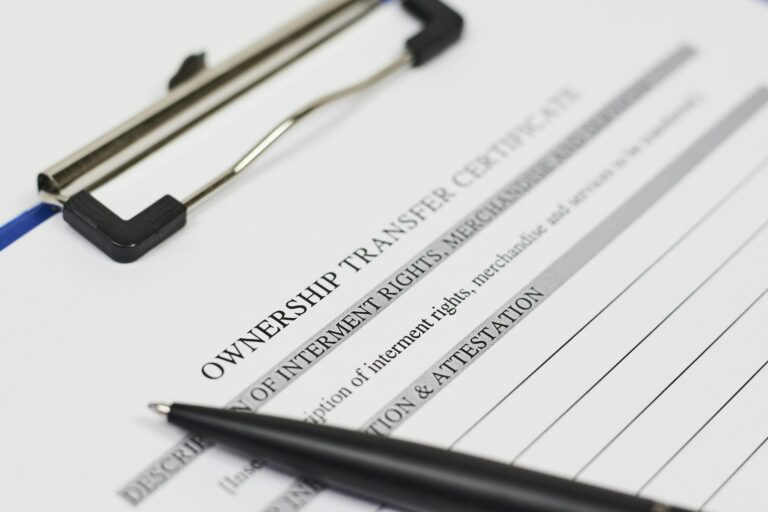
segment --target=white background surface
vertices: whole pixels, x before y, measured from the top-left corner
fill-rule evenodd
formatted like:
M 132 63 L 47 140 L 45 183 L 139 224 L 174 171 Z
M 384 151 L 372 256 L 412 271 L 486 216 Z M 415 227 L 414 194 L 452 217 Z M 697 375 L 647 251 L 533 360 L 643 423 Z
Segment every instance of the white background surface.
M 379 403 L 456 340 L 592 226 L 765 77 L 759 60 L 746 71 L 730 63 L 752 59 L 762 46 L 750 43 L 768 18 L 734 16 L 730 25 L 716 16 L 701 16 L 692 23 L 693 9 L 672 16 L 664 3 L 643 3 L 629 25 L 625 3 L 589 0 L 553 17 L 562 0 L 525 4 L 450 0 L 471 17 L 465 40 L 445 59 L 392 80 L 369 100 L 345 106 L 343 122 L 319 133 L 337 118 L 324 115 L 300 130 L 268 158 L 282 158 L 280 167 L 264 165 L 201 209 L 184 231 L 134 265 L 116 265 L 79 237 L 58 217 L 2 253 L 0 310 L 15 312 L 2 321 L 4 369 L 0 374 L 0 398 L 4 409 L 24 411 L 25 422 L 4 422 L 2 438 L 13 439 L 0 466 L 0 480 L 17 482 L 2 498 L 10 510 L 135 510 L 115 496 L 115 489 L 179 439 L 181 434 L 149 416 L 143 403 L 159 398 L 222 404 L 370 288 L 539 155 L 628 82 L 677 45 L 684 32 L 702 54 L 658 89 L 508 215 L 483 233 L 377 320 L 376 336 L 361 336 L 347 344 L 269 406 L 269 412 L 297 415 L 339 385 L 356 361 L 367 361 L 414 319 L 477 272 L 491 255 L 582 183 L 695 89 L 707 102 L 643 156 L 642 173 L 626 174 L 564 223 L 561 229 L 518 260 L 514 269 L 491 283 L 451 321 L 433 332 L 434 342 L 417 346 L 364 395 L 337 412 L 333 422 L 350 425 Z M 315 278 L 455 171 L 564 84 L 585 94 L 569 116 L 520 151 L 358 275 L 354 275 L 312 313 L 218 382 L 204 382 L 198 366 Z M 327 75 L 362 72 L 344 58 L 351 41 L 367 43 L 364 64 L 374 65 L 402 43 L 402 13 L 384 10 L 349 33 L 344 45 L 330 45 L 306 65 L 323 73 L 290 72 L 216 120 L 223 129 L 190 133 L 183 145 L 143 162 L 125 181 L 134 199 L 141 178 L 203 172 L 228 160 L 302 96 L 328 87 Z M 35 172 L 163 94 L 167 79 L 183 56 L 202 47 L 195 32 L 184 45 L 160 57 L 157 40 L 141 48 L 157 62 L 120 71 L 118 64 L 85 81 L 72 67 L 66 73 L 71 95 L 77 93 L 87 109 L 59 95 L 52 105 L 80 116 L 57 116 L 70 127 L 43 122 L 52 114 L 41 105 L 27 129 L 2 128 L 17 137 L 18 166 L 9 165 L 24 196 L 9 215 L 34 203 Z M 242 468 L 243 459 L 223 450 L 212 450 L 144 504 L 145 510 L 258 510 L 257 503 L 281 494 L 291 479 L 268 471 L 260 472 L 234 500 L 216 487 L 217 480 Z M 454 387 L 423 409 L 430 415 L 450 402 L 463 404 L 463 418 L 491 397 L 487 390 L 503 393 L 517 375 L 503 364 L 514 360 L 498 350 L 464 375 L 465 387 Z M 531 317 L 509 340 L 536 340 L 542 323 L 567 331 L 604 301 L 588 271 L 552 300 L 568 305 L 552 317 Z M 694 185 L 682 190 L 698 202 L 725 191 L 719 172 L 730 181 L 750 167 L 749 154 L 731 146 L 731 158 L 710 164 L 706 189 Z M 406 437 L 425 427 L 432 443 L 458 424 L 451 415 L 416 416 L 401 433 Z M 259 35 L 242 11 L 231 15 L 242 25 L 226 48 L 211 55 L 214 63 Z M 132 42 L 142 18 L 134 12 L 132 26 L 113 13 L 124 55 L 135 58 Z M 668 230 L 686 218 L 659 208 L 648 241 L 660 243 L 656 223 Z M 80 43 L 89 56 L 83 69 L 107 51 L 97 43 L 113 36 L 95 27 L 99 35 Z M 306 511 L 342 511 L 337 495 L 325 492 Z M 763 489 L 750 484 L 746 490 L 723 495 L 723 504 L 743 495 L 748 506 Z M 105 187 L 104 197 L 122 213 L 137 205 L 119 202 L 117 187 Z M 752 129 L 749 147 L 763 155 L 764 124 Z M 61 12 L 42 16 L 63 35 L 70 31 Z M 519 5 L 539 5 L 536 23 L 517 15 Z M 95 90 L 109 97 L 116 108 L 109 116 L 100 109 Z M 630 260 L 615 247 L 601 258 L 613 257 L 624 272 Z M 744 473 L 752 483 L 763 473 L 764 457 Z M 38 34 L 27 40 L 42 55 L 49 37 Z M 68 433 L 60 443 L 50 443 L 48 424 Z M 665 203 L 691 214 L 691 201 L 674 201 L 681 191 Z M 224 7 L 212 5 L 197 14 L 206 23 Z M 627 280 L 614 273 L 599 284 L 618 286 Z M 489 48 L 503 48 L 495 59 L 475 58 Z M 722 2 L 711 0 L 700 4 L 717 14 Z M 636 257 L 636 240 L 637 230 L 624 249 Z M 125 78 L 141 71 L 143 78 L 128 88 Z M 49 92 L 47 74 L 39 79 L 41 95 Z M 45 152 L 34 150 L 46 132 Z M 524 345 L 531 361 L 537 344 Z M 17 83 L 18 95 L 32 87 Z M 21 103 L 3 99 L 23 113 Z M 440 116 L 452 102 L 452 116 Z M 162 42 L 163 25 L 153 33 Z M 574 22 L 580 15 L 593 24 Z M 102 84 L 108 75 L 115 88 Z M 94 418 L 93 408 L 107 412 Z M 284 106 L 271 99 L 288 98 Z

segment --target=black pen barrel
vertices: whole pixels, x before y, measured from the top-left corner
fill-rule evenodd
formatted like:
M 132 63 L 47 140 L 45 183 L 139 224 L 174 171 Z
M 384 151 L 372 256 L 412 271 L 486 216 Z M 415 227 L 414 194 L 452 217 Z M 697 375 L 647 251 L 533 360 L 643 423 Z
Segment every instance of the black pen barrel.
M 276 417 L 174 403 L 168 415 L 171 423 L 261 458 L 273 466 L 320 480 L 331 487 L 407 510 L 419 512 L 556 512 L 669 512 L 683 510 L 664 506 L 649 500 L 459 453 L 408 442 L 342 429 Z

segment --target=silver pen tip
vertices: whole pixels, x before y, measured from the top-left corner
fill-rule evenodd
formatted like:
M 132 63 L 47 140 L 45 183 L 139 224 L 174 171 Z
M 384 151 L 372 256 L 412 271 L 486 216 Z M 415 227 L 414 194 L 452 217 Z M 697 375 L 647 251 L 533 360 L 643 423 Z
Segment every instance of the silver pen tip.
M 153 402 L 149 404 L 149 408 L 159 414 L 166 415 L 170 413 L 171 409 L 171 405 L 166 403 L 158 402 Z

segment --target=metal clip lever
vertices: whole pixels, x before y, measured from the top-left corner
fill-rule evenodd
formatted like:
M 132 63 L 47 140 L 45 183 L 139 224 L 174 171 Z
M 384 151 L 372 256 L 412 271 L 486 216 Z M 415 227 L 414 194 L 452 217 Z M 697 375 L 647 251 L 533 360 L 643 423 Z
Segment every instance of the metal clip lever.
M 310 114 L 328 104 L 368 88 L 396 71 L 409 65 L 419 66 L 425 64 L 459 39 L 463 28 L 462 17 L 438 0 L 403 0 L 402 4 L 408 12 L 420 19 L 424 25 L 422 30 L 406 42 L 406 51 L 394 61 L 364 80 L 319 98 L 296 111 L 282 121 L 263 137 L 241 158 L 232 166 L 181 202 L 169 195 L 163 197 L 131 219 L 123 220 L 92 196 L 88 190 L 81 190 L 64 202 L 63 213 L 64 219 L 75 229 L 114 260 L 122 263 L 133 262 L 184 226 L 186 222 L 187 211 L 244 170 L 296 124 Z

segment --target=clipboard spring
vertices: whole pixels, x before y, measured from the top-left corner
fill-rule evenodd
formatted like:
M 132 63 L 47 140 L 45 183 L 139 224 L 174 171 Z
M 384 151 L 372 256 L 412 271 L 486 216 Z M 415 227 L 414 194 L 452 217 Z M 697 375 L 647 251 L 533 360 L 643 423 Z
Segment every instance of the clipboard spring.
M 327 105 L 367 89 L 403 68 L 423 65 L 459 40 L 463 29 L 463 18 L 439 0 L 402 0 L 403 8 L 422 22 L 422 30 L 406 41 L 405 50 L 393 61 L 363 80 L 322 96 L 293 112 L 262 137 L 244 156 L 181 202 L 169 195 L 164 196 L 129 220 L 121 219 L 89 192 L 108 181 L 212 113 L 356 21 L 378 4 L 378 0 L 332 0 L 266 42 L 255 46 L 221 65 L 183 83 L 166 99 L 153 106 L 38 176 L 38 188 L 44 201 L 62 205 L 64 220 L 111 258 L 122 263 L 133 262 L 186 225 L 187 212 L 242 172 L 304 118 Z M 247 76 L 254 65 L 272 57 L 277 50 L 288 47 L 289 53 L 255 76 Z M 311 40 L 297 47 L 297 40 L 309 34 Z M 186 72 L 183 65 L 180 76 Z

